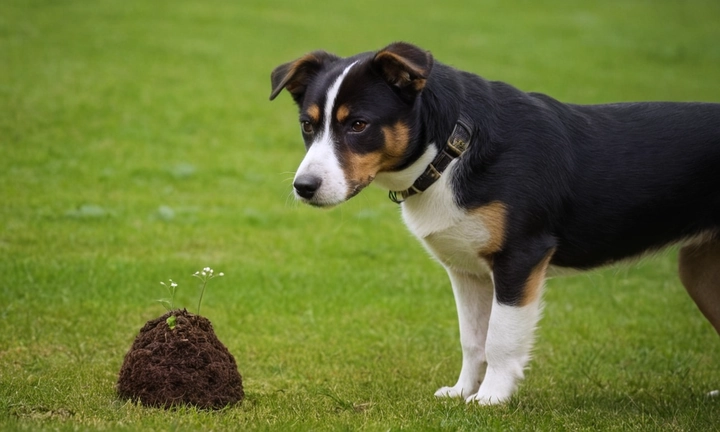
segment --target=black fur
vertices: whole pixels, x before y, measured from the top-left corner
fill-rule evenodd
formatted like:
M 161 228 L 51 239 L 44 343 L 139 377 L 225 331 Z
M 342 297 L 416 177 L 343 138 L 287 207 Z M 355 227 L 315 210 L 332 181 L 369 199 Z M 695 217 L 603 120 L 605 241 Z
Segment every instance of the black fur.
M 543 94 L 527 93 L 501 82 L 491 82 L 437 63 L 422 96 L 421 108 L 429 125 L 435 113 L 464 111 L 475 121 L 475 139 L 456 167 L 453 182 L 457 204 L 469 210 L 495 201 L 505 202 L 509 210 L 504 246 L 493 258 L 499 301 L 513 305 L 521 298 L 524 280 L 530 269 L 554 248 L 551 265 L 583 269 L 592 268 L 643 253 L 692 236 L 720 231 L 720 104 L 659 102 L 592 105 L 565 104 Z M 437 127 L 437 141 L 454 125 L 454 118 L 445 118 Z

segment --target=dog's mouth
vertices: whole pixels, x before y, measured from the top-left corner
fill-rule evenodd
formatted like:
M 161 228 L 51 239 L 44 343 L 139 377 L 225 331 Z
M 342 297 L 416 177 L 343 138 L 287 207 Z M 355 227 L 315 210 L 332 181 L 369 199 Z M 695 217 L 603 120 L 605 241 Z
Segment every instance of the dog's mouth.
M 323 185 L 324 181 L 316 179 L 308 179 L 301 176 L 294 181 L 294 193 L 296 198 L 306 204 L 319 208 L 330 208 L 341 204 L 357 195 L 373 181 L 374 175 L 362 181 L 348 181 L 346 186 L 342 191 L 338 188 L 331 185 Z
M 338 205 L 343 203 L 346 200 L 331 200 L 323 199 L 314 196 L 310 198 L 303 197 L 298 194 L 297 190 L 295 190 L 295 195 L 296 199 L 300 201 L 313 207 L 320 208 L 331 208 Z

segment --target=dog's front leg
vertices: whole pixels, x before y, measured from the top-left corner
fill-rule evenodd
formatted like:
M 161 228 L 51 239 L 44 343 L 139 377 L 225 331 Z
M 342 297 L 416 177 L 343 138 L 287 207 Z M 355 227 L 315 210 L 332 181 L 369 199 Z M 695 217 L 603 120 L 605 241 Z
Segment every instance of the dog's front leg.
M 476 393 L 484 376 L 486 363 L 485 352 L 485 344 L 493 297 L 493 285 L 489 274 L 481 276 L 473 275 L 448 269 L 448 274 L 451 280 L 457 309 L 462 350 L 462 368 L 457 383 L 451 387 L 442 387 L 434 395 L 440 397 L 462 397 L 466 398 Z
M 498 254 L 494 259 L 493 267 L 494 293 L 485 348 L 487 361 L 487 368 L 485 377 L 477 393 L 469 397 L 466 401 L 484 404 L 495 404 L 504 402 L 511 397 L 524 374 L 524 369 L 530 357 L 534 336 L 534 331 L 541 314 L 541 296 L 547 267 L 554 250 L 544 242 L 540 243 L 521 252 Z

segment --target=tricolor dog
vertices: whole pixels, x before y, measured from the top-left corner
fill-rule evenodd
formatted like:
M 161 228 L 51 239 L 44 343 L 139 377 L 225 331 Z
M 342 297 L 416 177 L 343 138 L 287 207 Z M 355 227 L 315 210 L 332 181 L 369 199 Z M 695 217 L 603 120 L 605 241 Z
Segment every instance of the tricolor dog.
M 330 207 L 348 200 L 372 182 L 388 190 L 391 199 L 401 204 L 404 223 L 448 272 L 456 301 L 463 360 L 457 384 L 439 389 L 436 396 L 461 397 L 484 404 L 502 403 L 514 393 L 530 357 L 534 330 L 540 316 L 543 285 L 549 268 L 587 269 L 612 263 L 672 244 L 680 244 L 679 278 L 706 318 L 720 333 L 720 104 L 657 102 L 580 105 L 563 103 L 543 94 L 523 92 L 507 84 L 484 79 L 437 62 L 429 52 L 408 43 L 393 43 L 384 49 L 343 58 L 317 50 L 272 71 L 272 100 L 285 88 L 299 107 L 300 127 L 307 151 L 293 180 L 296 198 L 316 207 Z

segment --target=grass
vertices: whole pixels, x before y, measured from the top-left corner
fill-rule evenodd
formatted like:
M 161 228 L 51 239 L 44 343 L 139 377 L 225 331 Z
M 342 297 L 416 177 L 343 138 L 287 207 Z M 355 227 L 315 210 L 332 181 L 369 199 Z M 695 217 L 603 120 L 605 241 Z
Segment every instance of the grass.
M 550 281 L 534 359 L 518 395 L 502 407 L 479 407 L 431 396 L 438 387 L 453 383 L 461 366 L 456 317 L 448 280 L 401 224 L 396 206 L 372 188 L 336 210 L 320 211 L 293 204 L 289 180 L 303 152 L 291 98 L 268 103 L 270 70 L 317 47 L 345 55 L 381 47 L 393 40 L 408 40 L 432 50 L 441 61 L 570 102 L 587 103 L 630 100 L 720 100 L 720 6 L 716 1 L 499 2 L 367 2 L 79 1 L 6 0 L 0 4 L 0 323 L 0 430 L 211 430 L 483 430 L 710 430 L 720 425 L 720 399 L 704 396 L 720 386 L 720 340 L 678 284 L 672 251 L 632 266 Z M 154 300 L 166 296 L 158 282 L 172 278 L 180 284 L 176 303 L 194 308 L 199 292 L 191 273 L 207 265 L 227 276 L 208 285 L 202 309 L 238 362 L 248 397 L 242 405 L 217 412 L 148 409 L 117 399 L 113 387 L 124 355 L 141 326 L 164 311 Z

